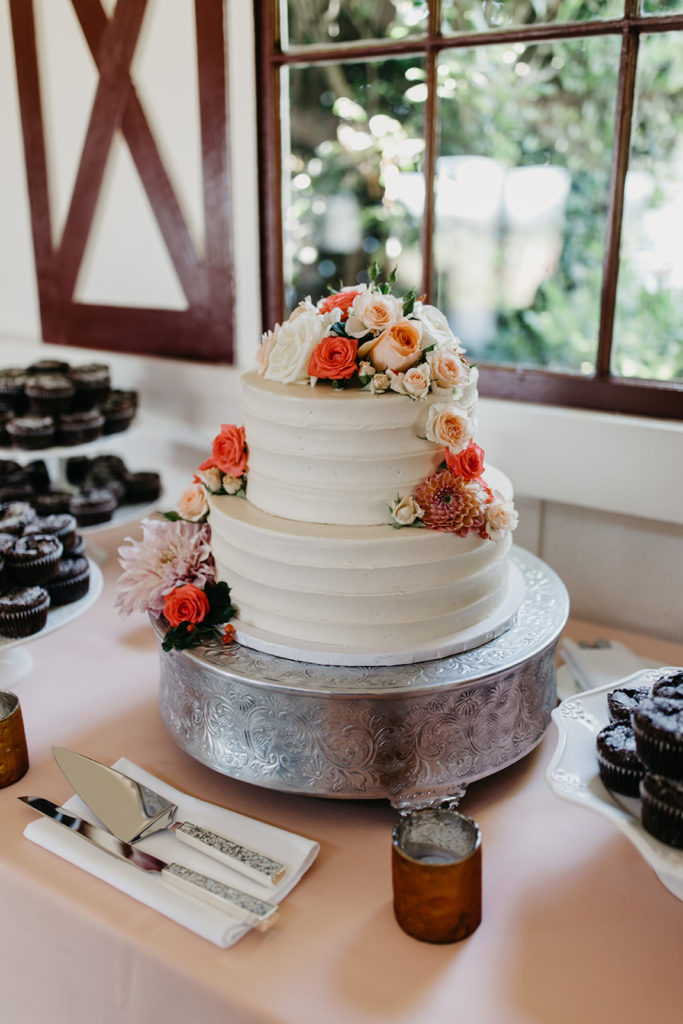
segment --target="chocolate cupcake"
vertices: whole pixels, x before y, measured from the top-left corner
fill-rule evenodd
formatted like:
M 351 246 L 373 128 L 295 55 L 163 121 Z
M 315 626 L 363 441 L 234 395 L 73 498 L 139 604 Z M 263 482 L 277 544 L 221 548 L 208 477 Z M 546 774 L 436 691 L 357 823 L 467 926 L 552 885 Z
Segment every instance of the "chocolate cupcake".
M 50 475 L 46 464 L 43 459 L 36 459 L 27 463 L 24 469 L 25 475 L 35 492 L 44 492 L 48 490 L 50 485 Z
M 683 849 L 683 783 L 654 774 L 647 773 L 640 784 L 641 810 L 641 820 L 646 831 L 664 843 L 678 849 Z
M 32 505 L 23 501 L 11 501 L 0 504 L 0 532 L 17 536 L 23 532 L 23 529 L 37 518 L 36 512 Z
M 0 554 L 2 554 L 4 559 L 5 553 L 13 544 L 16 539 L 15 535 L 8 533 L 0 532 Z
M 90 579 L 90 569 L 88 561 L 85 557 L 76 556 L 62 559 L 59 571 L 52 579 L 45 584 L 53 606 L 63 605 L 75 602 L 85 596 L 88 592 Z
M 27 587 L 15 587 L 0 596 L 0 635 L 13 638 L 20 638 L 34 634 L 42 629 L 46 625 L 50 599 L 47 592 L 42 586 L 31 586 Z
M 64 374 L 40 374 L 28 378 L 25 385 L 25 394 L 28 399 L 30 409 L 37 415 L 56 416 L 69 410 L 75 393 L 75 387 L 72 381 Z
M 639 784 L 645 773 L 645 769 L 636 752 L 635 738 L 631 726 L 622 722 L 613 722 L 599 732 L 596 741 L 597 756 L 600 776 L 604 784 L 609 790 L 624 795 L 637 797 L 639 793 Z
M 104 416 L 103 434 L 110 435 L 125 431 L 130 425 L 136 414 L 136 405 L 120 392 L 111 392 L 109 396 L 101 408 Z
M 152 471 L 143 471 L 141 472 L 127 473 L 123 479 L 125 491 L 122 503 L 129 504 L 135 504 L 154 501 L 160 496 L 161 490 L 160 474 Z
M 118 503 L 110 491 L 101 488 L 86 490 L 72 496 L 70 504 L 71 514 L 75 516 L 78 524 L 81 527 L 98 524 L 109 521 Z
M 113 476 L 104 468 L 92 467 L 87 476 L 83 484 L 83 489 L 105 489 L 110 491 L 116 499 L 118 505 L 123 500 L 126 488 L 124 483 L 120 478 Z
M 37 514 L 42 515 L 47 515 L 59 513 L 66 513 L 70 511 L 70 504 L 72 496 L 72 492 L 58 489 L 56 490 L 50 490 L 35 496 L 32 502 Z
M 74 409 L 81 409 L 91 408 L 97 404 L 102 404 L 106 399 L 109 393 L 111 384 L 109 367 L 105 364 L 91 363 L 70 368 L 69 376 L 75 386 Z
M 74 557 L 84 555 L 86 546 L 83 534 L 77 533 L 72 547 L 69 553 L 69 557 L 74 558 Z
M 7 431 L 16 447 L 28 450 L 35 450 L 49 447 L 54 443 L 55 433 L 55 425 L 54 420 L 51 416 L 31 415 L 27 414 L 22 416 L 15 416 L 7 425 Z
M 607 708 L 610 721 L 622 721 L 630 724 L 630 717 L 632 712 L 643 700 L 651 695 L 651 686 L 638 686 L 636 687 L 619 687 L 607 693 Z
M 105 471 L 112 477 L 123 480 L 128 471 L 127 467 L 123 459 L 119 456 L 111 454 L 104 454 L 93 457 L 90 468 L 94 471 Z
M 5 564 L 8 577 L 17 585 L 28 586 L 44 584 L 58 572 L 63 550 L 62 544 L 55 536 L 48 534 L 26 534 L 16 539 L 5 555 Z
M 652 687 L 652 695 L 654 696 L 672 700 L 679 700 L 683 701 L 683 670 L 678 670 L 658 680 Z
M 66 459 L 65 466 L 65 472 L 67 481 L 74 486 L 78 486 L 84 481 L 90 467 L 92 460 L 89 456 L 79 455 L 81 456 L 70 456 Z
M 649 772 L 678 780 L 683 780 L 683 704 L 678 700 L 668 700 L 662 697 L 652 697 L 642 702 L 633 713 L 632 720 L 638 755 Z
M 23 536 L 33 535 L 43 533 L 56 537 L 61 542 L 65 556 L 71 552 L 76 541 L 77 531 L 77 523 L 75 517 L 68 513 L 55 513 L 43 517 L 39 517 L 31 524 L 24 529 Z
M 8 422 L 12 419 L 14 414 L 11 411 L 0 408 L 0 446 L 4 447 L 11 445 L 11 438 L 6 428 Z
M 64 445 L 69 446 L 91 442 L 101 436 L 105 420 L 103 414 L 97 409 L 94 408 L 62 415 L 59 419 L 58 430 L 60 440 Z
M 62 360 L 45 358 L 32 363 L 28 366 L 26 371 L 29 376 L 34 376 L 40 374 L 67 374 L 70 369 L 70 364 Z
M 23 413 L 28 405 L 24 389 L 28 376 L 24 368 L 6 368 L 0 371 L 0 408 L 19 414 Z

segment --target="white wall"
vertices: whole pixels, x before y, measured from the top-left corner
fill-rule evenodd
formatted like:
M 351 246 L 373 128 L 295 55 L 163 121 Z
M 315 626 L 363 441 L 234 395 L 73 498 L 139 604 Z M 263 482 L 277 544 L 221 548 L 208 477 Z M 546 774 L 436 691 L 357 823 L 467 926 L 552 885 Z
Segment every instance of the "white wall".
M 522 519 L 516 541 L 539 554 L 560 573 L 569 588 L 573 615 L 681 641 L 683 630 L 683 424 L 498 401 L 481 402 L 479 436 L 492 462 L 507 470 L 515 485 Z M 143 397 L 143 444 L 138 433 L 134 445 L 136 468 L 163 467 L 169 505 L 205 454 L 219 423 L 240 420 L 237 371 L 165 360 L 108 355 L 117 384 L 141 389 Z M 135 79 L 196 237 L 202 239 L 197 150 L 180 139 L 198 138 L 194 88 L 189 71 L 191 36 L 190 0 L 151 0 L 134 68 Z M 3 147 L 0 169 L 0 361 L 6 365 L 34 359 L 40 334 L 7 0 L 0 0 L 0 129 Z M 79 283 L 79 295 L 92 299 L 182 302 L 172 271 L 164 261 L 154 223 L 121 141 L 110 162 L 106 194 Z M 233 245 L 236 256 L 237 346 L 239 364 L 248 365 L 258 341 L 259 306 L 256 131 L 251 0 L 227 0 Z M 57 213 L 56 232 L 64 214 L 96 77 L 68 0 L 35 0 L 40 41 L 48 58 L 49 156 Z M 146 225 L 135 259 L 124 257 L 128 217 Z M 103 355 L 68 349 L 65 356 L 75 361 Z M 177 71 L 168 74 L 169 54 Z

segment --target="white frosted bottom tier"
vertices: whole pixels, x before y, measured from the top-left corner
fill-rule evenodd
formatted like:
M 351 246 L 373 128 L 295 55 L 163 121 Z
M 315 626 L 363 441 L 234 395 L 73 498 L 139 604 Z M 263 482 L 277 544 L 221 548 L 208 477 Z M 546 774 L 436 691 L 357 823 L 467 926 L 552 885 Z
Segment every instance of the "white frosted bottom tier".
M 326 664 L 396 664 L 445 656 L 477 646 L 500 634 L 510 623 L 522 599 L 520 588 L 511 585 L 510 537 L 497 543 L 472 535 L 463 538 L 418 528 L 393 529 L 389 526 L 349 527 L 295 522 L 268 515 L 238 497 L 211 498 L 212 546 L 219 578 L 228 582 L 238 614 L 238 638 L 243 644 L 286 657 Z

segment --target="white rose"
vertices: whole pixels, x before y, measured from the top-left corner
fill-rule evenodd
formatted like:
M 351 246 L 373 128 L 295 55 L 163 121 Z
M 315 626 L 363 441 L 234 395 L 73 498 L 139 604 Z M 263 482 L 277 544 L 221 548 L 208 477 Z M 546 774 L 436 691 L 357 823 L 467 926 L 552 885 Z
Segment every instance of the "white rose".
M 370 331 L 378 333 L 383 331 L 397 323 L 403 318 L 403 307 L 402 300 L 394 296 L 371 291 L 367 291 L 358 295 L 354 300 L 346 326 L 347 336 L 361 338 Z
M 207 514 L 209 510 L 208 501 L 205 488 L 200 483 L 193 483 L 187 487 L 181 496 L 176 506 L 176 510 L 181 518 L 193 522 L 197 522 L 203 519 Z
M 360 377 L 367 376 L 365 377 L 370 377 L 374 376 L 376 372 L 375 368 L 371 362 L 367 361 L 363 361 L 359 364 L 359 368 L 358 372 Z
M 477 386 L 478 382 L 479 372 L 477 367 L 471 367 L 469 370 L 469 377 L 463 384 L 458 386 L 454 392 L 454 397 L 460 406 L 468 412 L 471 417 L 478 400 L 478 390 Z
M 391 384 L 390 377 L 385 373 L 376 373 L 369 382 L 369 389 L 372 394 L 380 394 L 386 392 L 389 388 Z
M 510 532 L 515 530 L 518 524 L 518 514 L 512 502 L 506 501 L 500 492 L 494 490 L 494 499 L 488 507 L 486 515 L 486 532 L 492 541 L 500 541 Z
M 472 422 L 464 410 L 456 406 L 439 403 L 430 407 L 425 428 L 426 438 L 438 445 L 448 448 L 453 454 L 457 454 L 465 448 L 472 438 L 473 434 Z
M 414 523 L 417 519 L 422 517 L 423 511 L 413 496 L 406 496 L 402 498 L 397 498 L 390 508 L 390 512 L 391 516 L 395 522 L 402 526 L 408 526 Z
M 222 488 L 222 475 L 220 470 L 216 467 L 211 467 L 204 470 L 197 470 L 196 475 L 205 488 L 212 493 L 218 493 Z
M 241 477 L 235 477 L 227 474 L 222 477 L 222 485 L 223 489 L 227 494 L 234 495 L 243 487 L 243 481 Z
M 458 340 L 454 335 L 445 316 L 437 307 L 417 301 L 414 305 L 413 315 L 421 321 L 423 326 L 423 347 L 428 347 L 433 344 L 438 348 L 444 348 L 457 351 L 459 346 Z
M 268 367 L 264 375 L 268 379 L 282 383 L 292 383 L 309 380 L 307 369 L 314 349 L 327 332 L 328 322 L 327 318 L 320 315 L 313 309 L 302 312 L 281 326 L 270 355 Z
M 429 367 L 426 363 L 411 368 L 406 371 L 397 374 L 390 370 L 387 371 L 391 381 L 390 388 L 400 394 L 406 395 L 414 399 L 424 398 L 430 391 L 430 376 Z

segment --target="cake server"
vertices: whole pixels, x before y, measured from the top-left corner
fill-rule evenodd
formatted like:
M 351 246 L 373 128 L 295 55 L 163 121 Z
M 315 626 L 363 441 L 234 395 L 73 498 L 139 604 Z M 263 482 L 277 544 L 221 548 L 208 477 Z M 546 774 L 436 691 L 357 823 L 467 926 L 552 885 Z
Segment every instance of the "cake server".
M 117 839 L 130 843 L 165 829 L 171 829 L 178 839 L 262 885 L 273 887 L 282 879 L 286 870 L 285 865 L 257 851 L 193 823 L 175 821 L 177 806 L 147 787 L 116 770 L 70 750 L 54 746 L 53 754 L 57 764 L 78 795 Z
M 237 920 L 265 931 L 272 924 L 277 911 L 277 906 L 176 863 L 168 863 L 118 839 L 110 833 L 70 813 L 48 799 L 34 796 L 23 796 L 19 799 L 44 815 L 81 836 L 96 847 L 143 870 L 159 873 L 164 884 L 200 899 L 222 910 Z

